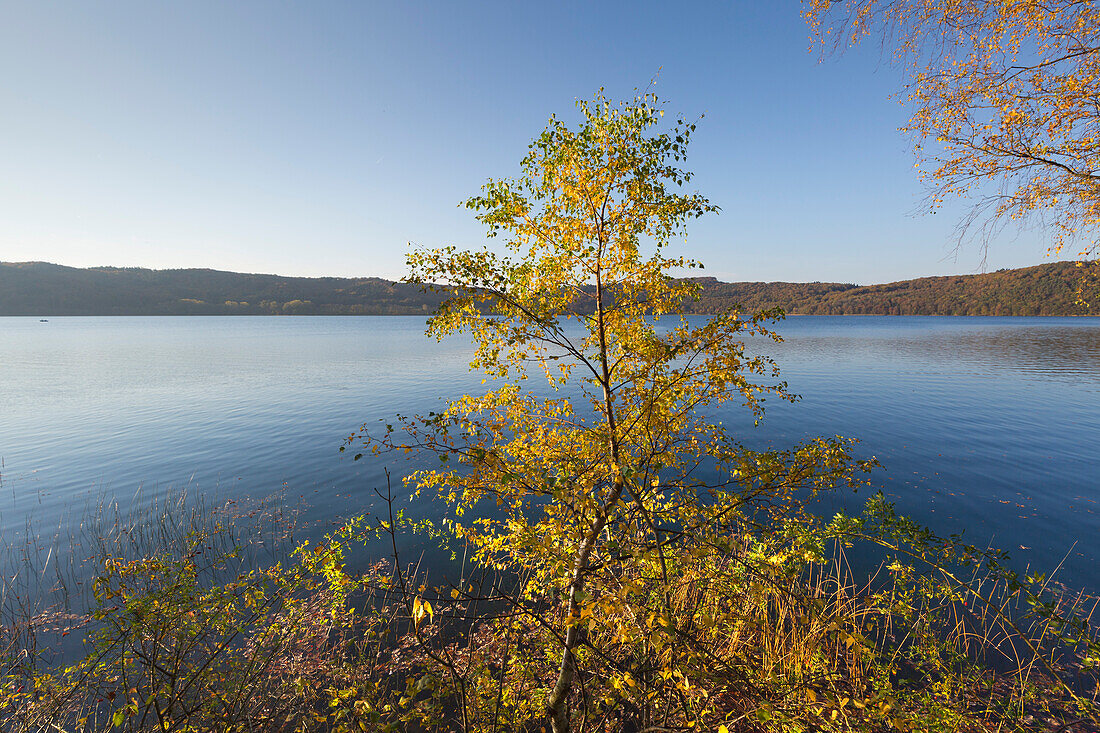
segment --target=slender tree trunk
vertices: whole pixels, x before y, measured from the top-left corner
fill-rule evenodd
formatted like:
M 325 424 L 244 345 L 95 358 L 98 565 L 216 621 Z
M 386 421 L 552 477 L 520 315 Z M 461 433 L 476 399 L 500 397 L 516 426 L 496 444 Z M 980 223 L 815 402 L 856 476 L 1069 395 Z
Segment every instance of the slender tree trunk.
M 604 243 L 601 236 L 595 271 L 596 286 L 595 291 L 597 329 L 601 370 L 600 380 L 603 392 L 605 419 L 608 431 L 609 451 L 617 473 L 608 495 L 578 548 L 570 583 L 567 611 L 567 627 L 558 678 L 546 704 L 553 733 L 568 733 L 570 724 L 567 700 L 575 674 L 575 650 L 582 629 L 579 613 L 579 595 L 583 590 L 588 570 L 588 561 L 612 511 L 623 493 L 625 481 L 622 475 L 611 389 L 611 379 L 604 319 L 602 273 L 602 252 Z
M 579 594 L 583 589 L 589 559 L 601 532 L 606 524 L 610 510 L 618 501 L 624 487 L 624 482 L 620 478 L 613 486 L 608 498 L 579 546 L 569 589 L 569 599 L 567 611 L 567 627 L 558 679 L 547 703 L 547 713 L 551 720 L 553 733 L 567 733 L 569 729 L 568 709 L 566 703 L 575 673 L 574 650 L 580 639 Z

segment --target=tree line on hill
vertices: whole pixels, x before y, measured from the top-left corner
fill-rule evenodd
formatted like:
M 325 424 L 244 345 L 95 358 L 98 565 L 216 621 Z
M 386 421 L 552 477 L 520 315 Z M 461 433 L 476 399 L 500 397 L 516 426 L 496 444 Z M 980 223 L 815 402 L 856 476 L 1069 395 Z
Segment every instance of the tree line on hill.
M 788 314 L 825 315 L 943 315 L 966 316 L 1060 316 L 1089 314 L 1088 308 L 1078 304 L 1081 272 L 1073 262 L 1056 262 L 1025 268 L 1000 270 L 984 274 L 931 277 L 868 286 L 834 283 L 725 283 L 712 279 L 705 279 L 699 301 L 692 310 L 702 313 L 716 313 L 737 304 L 749 312 L 781 306 Z
M 39 262 L 23 263 L 0 263 L 0 315 L 54 316 L 67 315 L 368 315 L 421 314 L 433 311 L 442 297 L 424 292 L 417 286 L 375 278 L 312 278 L 240 273 L 203 269 L 160 270 L 104 267 L 80 269 Z
M 159 270 L 103 267 L 82 269 L 38 262 L 0 264 L 0 316 L 125 315 L 421 315 L 435 311 L 445 294 L 427 291 L 416 285 L 377 278 L 314 278 L 238 273 L 204 269 Z M 722 282 L 714 278 L 696 278 L 702 287 L 698 301 L 685 304 L 686 311 L 713 315 L 736 305 L 748 313 L 780 306 L 789 314 L 826 315 L 927 315 L 1060 316 L 1089 314 L 1089 310 L 1077 303 L 1081 271 L 1071 262 L 1059 262 L 982 274 L 924 278 L 867 286 L 848 283 Z

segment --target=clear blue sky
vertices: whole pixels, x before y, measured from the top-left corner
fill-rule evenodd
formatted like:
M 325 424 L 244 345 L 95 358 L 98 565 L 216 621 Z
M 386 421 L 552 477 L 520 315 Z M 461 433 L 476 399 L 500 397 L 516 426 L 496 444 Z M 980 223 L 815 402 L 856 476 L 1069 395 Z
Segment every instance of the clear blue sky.
M 707 264 L 706 273 L 728 280 L 816 280 L 867 283 L 979 270 L 981 254 L 973 245 L 954 258 L 952 232 L 959 210 L 916 216 L 922 197 L 908 143 L 897 130 L 907 111 L 890 97 L 902 76 L 870 48 L 821 62 L 810 46 L 797 2 L 456 2 L 26 2 L 0 2 L 0 261 L 42 260 L 77 266 L 201 267 L 298 275 L 402 276 L 406 244 L 480 246 L 484 231 L 458 203 L 476 192 L 487 177 L 509 176 L 551 112 L 565 115 L 602 85 L 612 97 L 627 97 L 662 69 L 656 90 L 672 112 L 703 115 L 688 165 L 697 174 L 693 185 L 724 210 L 692 228 L 683 251 Z M 991 243 L 987 269 L 1044 262 L 1045 241 L 1040 232 L 1008 233 Z

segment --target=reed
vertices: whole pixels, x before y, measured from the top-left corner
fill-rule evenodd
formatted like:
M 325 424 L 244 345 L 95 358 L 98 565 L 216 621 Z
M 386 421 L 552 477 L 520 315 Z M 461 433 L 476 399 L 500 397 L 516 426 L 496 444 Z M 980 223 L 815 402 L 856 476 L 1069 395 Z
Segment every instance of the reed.
M 531 592 L 523 576 L 460 564 L 454 583 L 432 586 L 424 569 L 401 563 L 401 535 L 419 528 L 397 512 L 389 490 L 380 517 L 356 519 L 319 542 L 294 541 L 289 518 L 273 507 L 208 507 L 199 500 L 163 499 L 125 516 L 114 504 L 97 507 L 76 543 L 97 570 L 90 582 L 76 587 L 76 564 L 50 571 L 57 553 L 32 546 L 19 556 L 21 572 L 6 580 L 0 711 L 6 731 L 187 731 L 540 730 L 565 616 L 561 600 Z M 934 535 L 898 516 L 879 498 L 863 517 L 800 521 L 767 530 L 742 518 L 700 543 L 664 546 L 662 571 L 652 558 L 609 557 L 608 583 L 591 598 L 594 612 L 577 655 L 579 685 L 570 703 L 579 731 L 880 731 L 1093 730 L 1097 726 L 1095 599 L 1057 586 L 1049 577 L 1021 577 L 1008 569 L 1003 554 Z M 347 560 L 357 547 L 388 540 L 392 556 L 353 573 Z M 870 545 L 879 546 L 885 559 L 870 577 L 853 572 L 847 558 Z M 68 610 L 11 590 L 33 585 L 29 569 L 41 557 L 33 577 L 70 602 Z M 81 641 L 71 660 L 60 660 L 53 646 L 62 627 Z M 70 605 L 90 585 L 90 606 L 81 613 Z

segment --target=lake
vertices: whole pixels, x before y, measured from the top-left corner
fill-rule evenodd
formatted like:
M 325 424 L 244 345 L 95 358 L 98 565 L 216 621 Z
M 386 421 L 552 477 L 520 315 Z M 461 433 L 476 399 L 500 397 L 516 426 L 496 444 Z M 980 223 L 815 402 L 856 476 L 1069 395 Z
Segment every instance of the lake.
M 184 489 L 214 502 L 279 493 L 279 500 L 302 508 L 303 532 L 320 532 L 344 517 L 372 509 L 372 487 L 383 485 L 385 466 L 399 476 L 409 463 L 351 459 L 337 449 L 362 423 L 436 408 L 443 398 L 481 389 L 481 376 L 468 373 L 469 344 L 460 338 L 439 343 L 423 335 L 423 317 L 204 317 L 6 318 L 0 320 L 0 536 L 7 544 L 63 531 L 98 502 L 115 498 L 123 505 Z M 968 541 L 1008 549 L 1017 567 L 1051 571 L 1067 585 L 1100 591 L 1100 456 L 1100 318 L 792 317 L 776 326 L 786 342 L 768 347 L 799 403 L 771 405 L 760 427 L 730 413 L 748 446 L 781 445 L 820 434 L 858 437 L 862 456 L 875 455 L 884 465 L 874 481 L 906 513 L 941 533 L 964 531 Z M 870 492 L 827 497 L 821 511 L 857 510 Z M 440 508 L 429 502 L 409 507 L 414 515 L 433 516 Z

